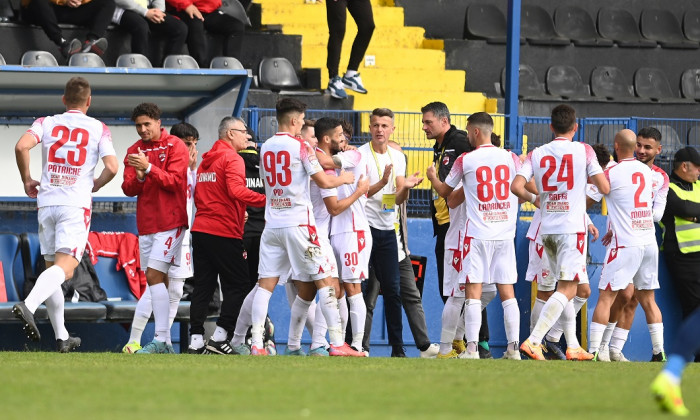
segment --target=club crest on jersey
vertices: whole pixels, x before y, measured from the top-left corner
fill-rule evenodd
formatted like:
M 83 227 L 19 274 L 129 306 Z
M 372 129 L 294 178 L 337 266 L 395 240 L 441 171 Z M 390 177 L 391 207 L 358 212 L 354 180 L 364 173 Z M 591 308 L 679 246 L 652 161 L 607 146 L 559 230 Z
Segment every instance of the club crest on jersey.
M 165 160 L 166 156 L 167 155 L 163 152 L 161 152 L 158 157 L 161 162 L 163 162 Z
M 461 284 L 460 282 L 459 286 L 459 290 L 462 292 L 464 292 L 466 288 L 466 285 L 465 284 Z
M 449 161 L 449 156 L 444 156 L 442 161 L 442 165 L 448 165 L 450 160 Z

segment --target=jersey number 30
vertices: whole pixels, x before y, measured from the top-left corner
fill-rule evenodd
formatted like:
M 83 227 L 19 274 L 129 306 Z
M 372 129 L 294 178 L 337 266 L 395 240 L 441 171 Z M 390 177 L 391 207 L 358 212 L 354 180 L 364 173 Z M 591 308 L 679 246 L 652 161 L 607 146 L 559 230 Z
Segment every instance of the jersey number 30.
M 64 126 L 56 126 L 51 133 L 52 137 L 59 139 L 50 147 L 49 152 L 48 161 L 52 163 L 63 164 L 67 163 L 73 166 L 81 166 L 85 163 L 87 156 L 87 147 L 89 140 L 89 134 L 86 129 L 76 128 L 72 130 Z M 68 151 L 65 158 L 57 156 L 58 150 L 64 146 L 69 141 L 75 144 L 77 151 L 73 150 Z
M 271 187 L 278 185 L 282 186 L 286 186 L 290 184 L 292 180 L 291 171 L 290 169 L 291 159 L 290 153 L 286 151 L 281 151 L 277 153 L 267 151 L 263 156 L 263 168 L 267 174 L 266 177 L 267 184 Z

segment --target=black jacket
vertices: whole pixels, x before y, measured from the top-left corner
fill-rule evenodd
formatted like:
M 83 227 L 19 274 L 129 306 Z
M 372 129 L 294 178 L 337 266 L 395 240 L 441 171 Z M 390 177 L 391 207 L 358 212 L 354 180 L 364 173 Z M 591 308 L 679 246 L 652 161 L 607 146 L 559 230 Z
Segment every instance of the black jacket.
M 458 129 L 453 124 L 443 137 L 442 145 L 436 141 L 433 147 L 434 151 L 433 162 L 436 166 L 438 177 L 440 181 L 444 182 L 450 171 L 456 159 L 462 154 L 474 150 L 468 141 L 466 132 Z M 436 216 L 437 209 L 431 196 L 430 203 L 431 214 L 435 236 L 437 233 L 438 220 Z M 438 199 L 443 201 L 446 208 L 446 200 L 443 198 Z
M 265 195 L 264 185 L 259 174 L 259 166 L 260 158 L 258 153 L 255 148 L 250 147 L 239 152 L 245 163 L 246 181 L 246 188 Z M 265 211 L 264 207 L 259 208 L 247 206 L 246 210 L 248 214 L 248 219 L 244 227 L 244 238 L 255 236 L 261 236 L 265 223 L 264 219 Z
M 680 253 L 675 232 L 675 223 L 674 216 L 685 217 L 697 217 L 700 221 L 700 203 L 696 203 L 686 200 L 681 200 L 673 189 L 669 188 L 665 210 L 661 222 L 663 223 L 665 231 L 663 245 L 664 252 Z M 690 191 L 694 184 L 684 181 L 673 172 L 670 173 L 669 182 L 677 185 L 682 189 Z M 700 252 L 690 253 L 684 255 L 700 257 Z

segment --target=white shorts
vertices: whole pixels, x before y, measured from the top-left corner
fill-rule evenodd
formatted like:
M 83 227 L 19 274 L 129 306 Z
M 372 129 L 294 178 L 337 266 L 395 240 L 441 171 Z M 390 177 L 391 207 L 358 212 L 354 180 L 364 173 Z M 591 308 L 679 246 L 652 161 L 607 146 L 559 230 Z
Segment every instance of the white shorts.
M 549 260 L 550 272 L 551 281 L 567 280 L 568 281 L 576 281 L 583 285 L 589 282 L 586 269 L 587 232 L 575 234 L 542 234 L 542 244 Z
M 515 284 L 517 281 L 517 269 L 515 257 L 515 249 L 513 240 L 482 240 L 470 237 L 466 237 L 464 242 L 463 259 L 463 274 L 460 278 L 460 282 L 464 282 L 468 284 L 482 283 L 485 284 Z
M 323 254 L 329 262 L 331 266 L 329 277 L 337 278 L 339 277 L 337 261 L 329 239 L 323 236 L 319 236 L 319 243 Z M 290 280 L 296 280 L 306 282 L 310 282 L 314 281 L 309 274 L 299 274 L 295 273 L 290 269 L 286 279 L 280 278 L 277 285 L 284 285 Z
M 530 240 L 529 247 L 529 257 L 528 266 L 525 279 L 527 281 L 537 283 L 537 289 L 540 291 L 554 291 L 556 287 L 556 280 L 551 274 L 549 266 L 549 261 L 542 245 L 538 244 L 534 240 Z
M 59 252 L 70 255 L 80 261 L 86 246 L 91 220 L 91 209 L 66 206 L 47 206 L 38 209 L 39 238 L 41 253 L 47 261 L 55 261 L 55 252 Z
M 147 268 L 151 268 L 164 273 L 168 273 L 171 266 L 179 266 L 181 262 L 182 244 L 187 229 L 181 227 L 158 233 L 139 236 L 139 244 L 142 271 Z
M 332 275 L 332 271 L 335 265 L 329 260 L 328 253 L 323 251 L 320 244 L 319 237 L 314 226 L 299 226 L 297 227 L 273 228 L 265 228 L 261 236 L 260 251 L 260 260 L 258 270 L 259 278 L 279 277 L 287 275 L 290 269 L 300 277 L 311 276 L 307 279 L 298 279 L 302 281 L 311 281 L 323 279 Z
M 332 247 L 334 251 L 336 260 L 339 264 L 340 281 L 346 283 L 359 283 L 368 278 L 369 270 L 369 262 L 372 246 L 372 237 L 370 231 L 357 231 L 355 232 L 345 232 L 333 235 L 330 239 Z
M 192 255 L 190 246 L 189 241 L 185 241 L 189 243 L 183 243 L 179 262 L 179 266 L 172 265 L 167 273 L 169 278 L 185 279 L 189 278 L 193 276 Z M 189 236 L 189 230 L 184 234 Z
M 644 246 L 613 248 L 609 248 L 607 251 L 599 283 L 599 289 L 617 291 L 624 289 L 632 282 L 637 290 L 653 290 L 659 288 L 658 275 L 658 247 L 655 243 Z
M 452 296 L 457 297 L 465 297 L 465 292 L 464 282 L 460 283 L 460 277 L 462 273 L 462 247 L 460 243 L 459 249 L 450 249 L 446 247 L 444 254 L 443 295 L 448 297 Z

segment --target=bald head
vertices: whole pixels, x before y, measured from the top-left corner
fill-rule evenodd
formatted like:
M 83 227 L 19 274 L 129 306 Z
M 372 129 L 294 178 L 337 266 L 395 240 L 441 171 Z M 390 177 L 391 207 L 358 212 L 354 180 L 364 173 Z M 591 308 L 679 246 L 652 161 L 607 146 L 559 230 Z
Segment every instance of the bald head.
M 627 129 L 623 129 L 616 134 L 614 140 L 614 147 L 618 157 L 618 159 L 622 159 L 626 158 L 633 157 L 636 146 L 637 135 L 634 131 Z

